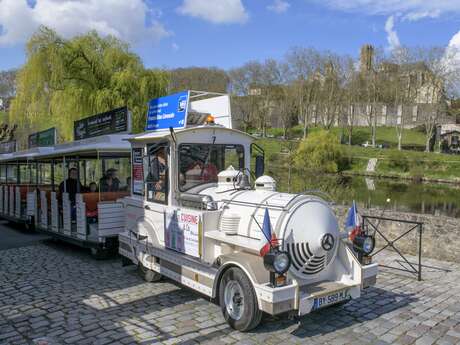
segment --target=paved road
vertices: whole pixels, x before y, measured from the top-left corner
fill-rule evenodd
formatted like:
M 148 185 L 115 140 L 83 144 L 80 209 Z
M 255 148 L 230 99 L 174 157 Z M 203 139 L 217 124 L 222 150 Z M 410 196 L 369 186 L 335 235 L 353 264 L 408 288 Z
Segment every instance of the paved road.
M 0 250 L 19 247 L 33 244 L 48 238 L 47 236 L 34 232 L 26 230 L 23 225 L 13 225 L 4 220 L 0 220 Z
M 45 338 L 49 344 L 191 344 L 195 343 L 222 344 L 236 343 L 241 344 L 380 344 L 460 344 L 460 265 L 431 261 L 425 263 L 432 268 L 425 268 L 425 279 L 421 284 L 411 277 L 403 276 L 387 271 L 380 274 L 376 287 L 367 289 L 362 298 L 344 306 L 325 309 L 302 318 L 300 323 L 284 318 L 266 318 L 262 326 L 250 333 L 241 333 L 231 330 L 223 320 L 219 307 L 194 292 L 167 281 L 147 284 L 141 280 L 132 266 L 122 268 L 119 260 L 94 261 L 87 252 L 64 244 L 54 244 L 47 241 L 28 246 L 0 251 L 0 344 L 37 344 L 39 339 Z

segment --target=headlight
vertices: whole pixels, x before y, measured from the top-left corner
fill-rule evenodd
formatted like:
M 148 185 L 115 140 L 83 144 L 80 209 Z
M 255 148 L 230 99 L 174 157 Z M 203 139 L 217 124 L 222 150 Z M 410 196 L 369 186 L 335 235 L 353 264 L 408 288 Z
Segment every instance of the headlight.
M 363 235 L 359 235 L 355 237 L 353 244 L 355 249 L 367 255 L 369 255 L 374 250 L 375 246 L 375 239 L 373 236 Z
M 283 274 L 288 271 L 289 267 L 290 267 L 291 261 L 289 254 L 286 252 L 276 250 L 272 250 L 264 256 L 264 265 L 266 269 L 272 272 L 279 274 Z

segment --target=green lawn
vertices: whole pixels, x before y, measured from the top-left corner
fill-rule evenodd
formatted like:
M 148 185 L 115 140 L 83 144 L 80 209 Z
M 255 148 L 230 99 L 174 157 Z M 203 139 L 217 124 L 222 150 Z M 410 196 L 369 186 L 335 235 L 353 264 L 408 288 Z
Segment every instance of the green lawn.
M 419 150 L 424 150 L 425 146 L 425 133 L 416 129 L 405 129 L 403 132 L 402 141 L 402 145 L 412 148 L 416 148 Z M 391 147 L 397 147 L 398 142 L 395 127 L 378 127 L 376 138 L 377 144 L 387 144 Z M 353 129 L 352 142 L 355 145 L 360 145 L 367 141 L 371 142 L 371 132 L 369 127 L 356 127 Z M 300 126 L 295 126 L 290 131 L 289 136 L 293 138 L 301 138 L 303 135 L 303 128 Z M 267 133 L 276 137 L 281 137 L 283 133 L 282 129 L 278 128 L 269 128 Z M 330 131 L 336 134 L 339 139 L 342 133 L 341 128 L 333 127 Z M 318 127 L 314 128 L 310 128 L 308 132 L 314 132 L 321 129 Z M 344 131 L 344 136 L 347 135 Z M 348 140 L 347 137 L 343 140 Z
M 452 155 L 436 153 L 430 153 L 406 150 L 367 148 L 354 145 L 343 145 L 344 150 L 346 155 L 349 159 L 350 164 L 344 172 L 349 173 L 360 174 L 365 173 L 368 162 L 370 158 L 377 158 L 378 162 L 375 174 L 378 176 L 399 176 L 407 178 L 418 178 L 423 177 L 428 178 L 460 181 L 460 155 Z M 265 150 L 267 168 L 272 171 L 279 169 L 285 169 L 287 155 L 281 153 L 287 151 L 290 142 L 292 147 L 296 148 L 299 141 L 289 141 L 283 140 L 272 138 L 260 139 L 256 142 Z

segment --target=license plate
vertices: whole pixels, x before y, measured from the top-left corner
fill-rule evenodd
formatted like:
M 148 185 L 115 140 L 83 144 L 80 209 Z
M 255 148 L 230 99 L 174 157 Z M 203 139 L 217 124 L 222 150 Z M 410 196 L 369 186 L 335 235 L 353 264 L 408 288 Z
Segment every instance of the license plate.
M 350 296 L 347 289 L 344 289 L 331 294 L 315 298 L 314 301 L 312 310 L 314 310 L 318 309 L 344 301 L 350 298 Z

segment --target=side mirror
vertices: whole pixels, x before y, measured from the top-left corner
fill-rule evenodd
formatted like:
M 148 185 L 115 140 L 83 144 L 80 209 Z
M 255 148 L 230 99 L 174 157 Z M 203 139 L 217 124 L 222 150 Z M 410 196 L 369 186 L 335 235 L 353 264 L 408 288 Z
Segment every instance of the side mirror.
M 262 155 L 257 155 L 255 158 L 255 174 L 256 178 L 257 178 L 263 175 L 265 167 L 264 166 L 264 156 Z

